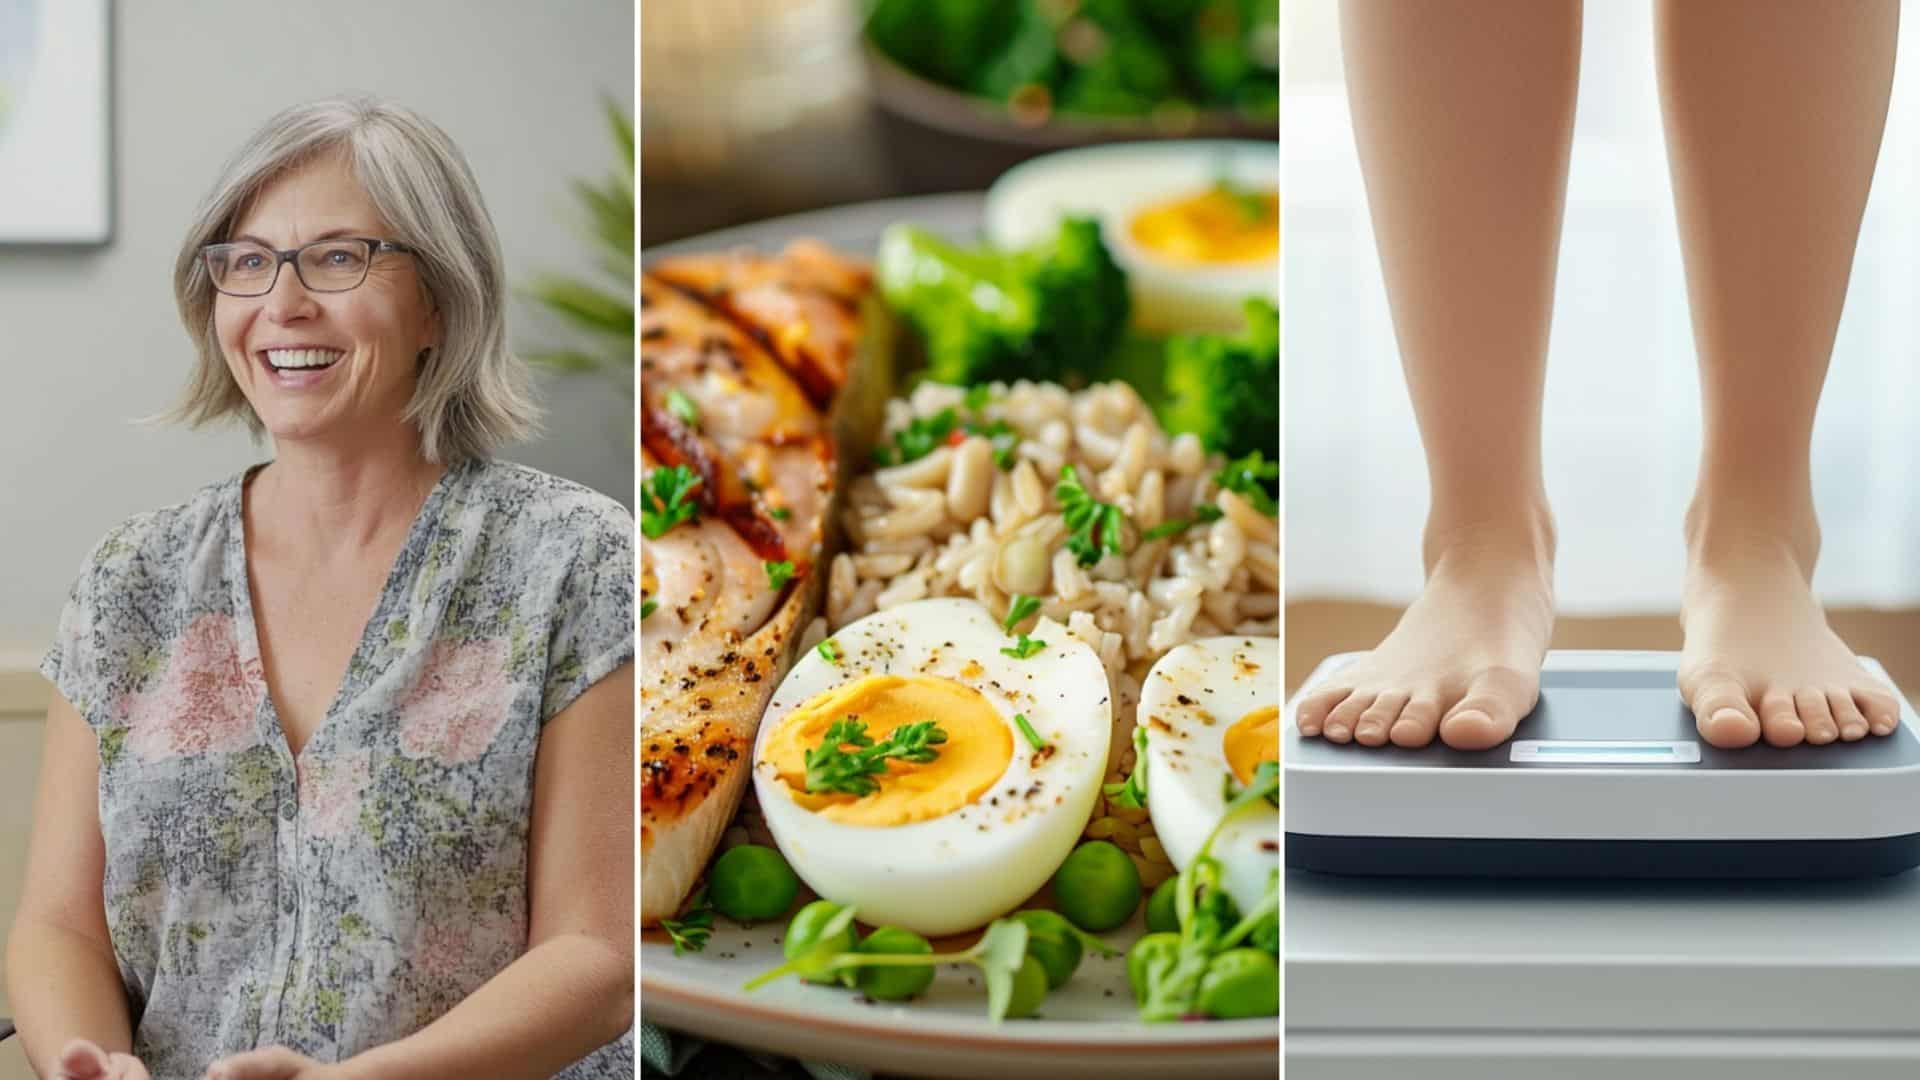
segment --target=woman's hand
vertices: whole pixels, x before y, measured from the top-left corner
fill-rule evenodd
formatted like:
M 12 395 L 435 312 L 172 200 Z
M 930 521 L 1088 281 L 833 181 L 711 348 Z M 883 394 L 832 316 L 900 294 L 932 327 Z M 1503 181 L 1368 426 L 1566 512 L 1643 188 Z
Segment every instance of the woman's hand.
M 341 1066 L 318 1062 L 284 1046 L 274 1046 L 229 1056 L 211 1065 L 206 1074 L 206 1080 L 343 1080 L 345 1073 Z
M 93 1042 L 83 1039 L 73 1039 L 65 1046 L 57 1059 L 57 1071 L 50 1080 L 151 1080 L 148 1070 L 139 1060 L 130 1054 L 118 1052 L 109 1053 Z

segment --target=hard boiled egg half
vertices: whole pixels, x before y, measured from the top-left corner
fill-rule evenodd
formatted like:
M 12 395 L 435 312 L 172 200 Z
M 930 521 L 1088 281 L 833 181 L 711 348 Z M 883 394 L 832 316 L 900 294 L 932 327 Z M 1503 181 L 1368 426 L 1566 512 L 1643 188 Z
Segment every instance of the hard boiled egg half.
M 1242 327 L 1244 299 L 1257 296 L 1278 303 L 1280 239 L 1277 144 L 1256 141 L 1206 140 L 1103 145 L 1052 154 L 1023 163 L 1004 174 L 988 192 L 985 216 L 988 238 L 998 247 L 1026 247 L 1050 238 L 1063 216 L 1092 216 L 1101 222 L 1106 245 L 1129 279 L 1135 326 L 1157 333 L 1207 330 L 1229 332 Z
M 863 923 L 899 925 L 930 937 L 983 926 L 1038 891 L 1070 852 L 1087 824 L 1103 775 L 1112 723 L 1107 678 L 1096 653 L 1045 617 L 1028 636 L 1047 645 L 1024 660 L 1001 652 L 1015 643 L 985 609 L 969 599 L 932 599 L 895 606 L 849 624 L 797 661 L 768 705 L 756 740 L 753 775 L 756 794 L 771 833 L 794 870 L 820 896 L 855 907 Z M 946 735 L 929 761 L 886 758 L 868 793 L 810 789 L 809 760 L 840 721 L 857 721 L 875 746 L 885 745 L 902 725 L 931 720 Z M 862 747 L 835 741 L 843 756 Z
M 1147 805 L 1158 837 L 1176 867 L 1186 869 L 1226 811 L 1230 783 L 1235 790 L 1248 784 L 1260 762 L 1279 760 L 1279 642 L 1273 637 L 1215 637 L 1192 642 L 1170 651 L 1153 666 L 1142 689 L 1137 716 L 1147 727 Z M 1262 802 L 1236 816 L 1220 833 L 1209 852 L 1224 864 L 1223 885 L 1243 913 L 1258 904 L 1280 860 L 1279 811 Z

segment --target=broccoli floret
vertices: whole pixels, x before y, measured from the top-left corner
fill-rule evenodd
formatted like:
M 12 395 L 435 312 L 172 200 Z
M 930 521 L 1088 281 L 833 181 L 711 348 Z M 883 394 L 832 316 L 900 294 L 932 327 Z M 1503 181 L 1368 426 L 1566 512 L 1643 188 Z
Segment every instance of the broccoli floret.
M 1161 422 L 1169 431 L 1195 433 L 1208 449 L 1236 458 L 1258 450 L 1277 457 L 1279 440 L 1279 323 L 1277 307 L 1263 299 L 1253 298 L 1245 303 L 1247 327 L 1239 336 L 1201 333 L 1177 335 L 1168 340 L 1163 375 L 1165 396 L 1159 411 Z
M 988 248 L 963 248 L 910 225 L 893 225 L 882 238 L 875 271 L 886 302 L 924 337 L 927 359 L 926 378 L 959 384 L 1016 379 L 1057 380 L 1067 371 L 1088 368 L 1107 354 L 1125 328 L 1129 311 L 1126 278 L 1103 245 L 1097 221 L 1068 217 L 1050 240 L 1028 249 L 1004 252 Z

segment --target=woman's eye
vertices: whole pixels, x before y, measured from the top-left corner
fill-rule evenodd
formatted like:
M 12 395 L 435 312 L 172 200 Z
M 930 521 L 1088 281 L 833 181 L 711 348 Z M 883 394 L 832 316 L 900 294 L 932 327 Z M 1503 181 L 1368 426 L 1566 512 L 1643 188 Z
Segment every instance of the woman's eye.
M 253 253 L 238 256 L 234 264 L 237 269 L 246 270 L 257 270 L 263 267 L 265 260 L 263 256 Z

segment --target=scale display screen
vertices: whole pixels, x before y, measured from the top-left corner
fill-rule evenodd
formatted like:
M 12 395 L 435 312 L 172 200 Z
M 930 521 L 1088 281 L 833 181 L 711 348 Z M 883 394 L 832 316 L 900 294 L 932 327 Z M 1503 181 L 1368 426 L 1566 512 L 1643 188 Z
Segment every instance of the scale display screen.
M 1696 764 L 1701 760 L 1699 743 L 1690 740 L 1673 741 L 1519 740 L 1511 744 L 1510 761 L 1514 763 L 1543 764 Z

